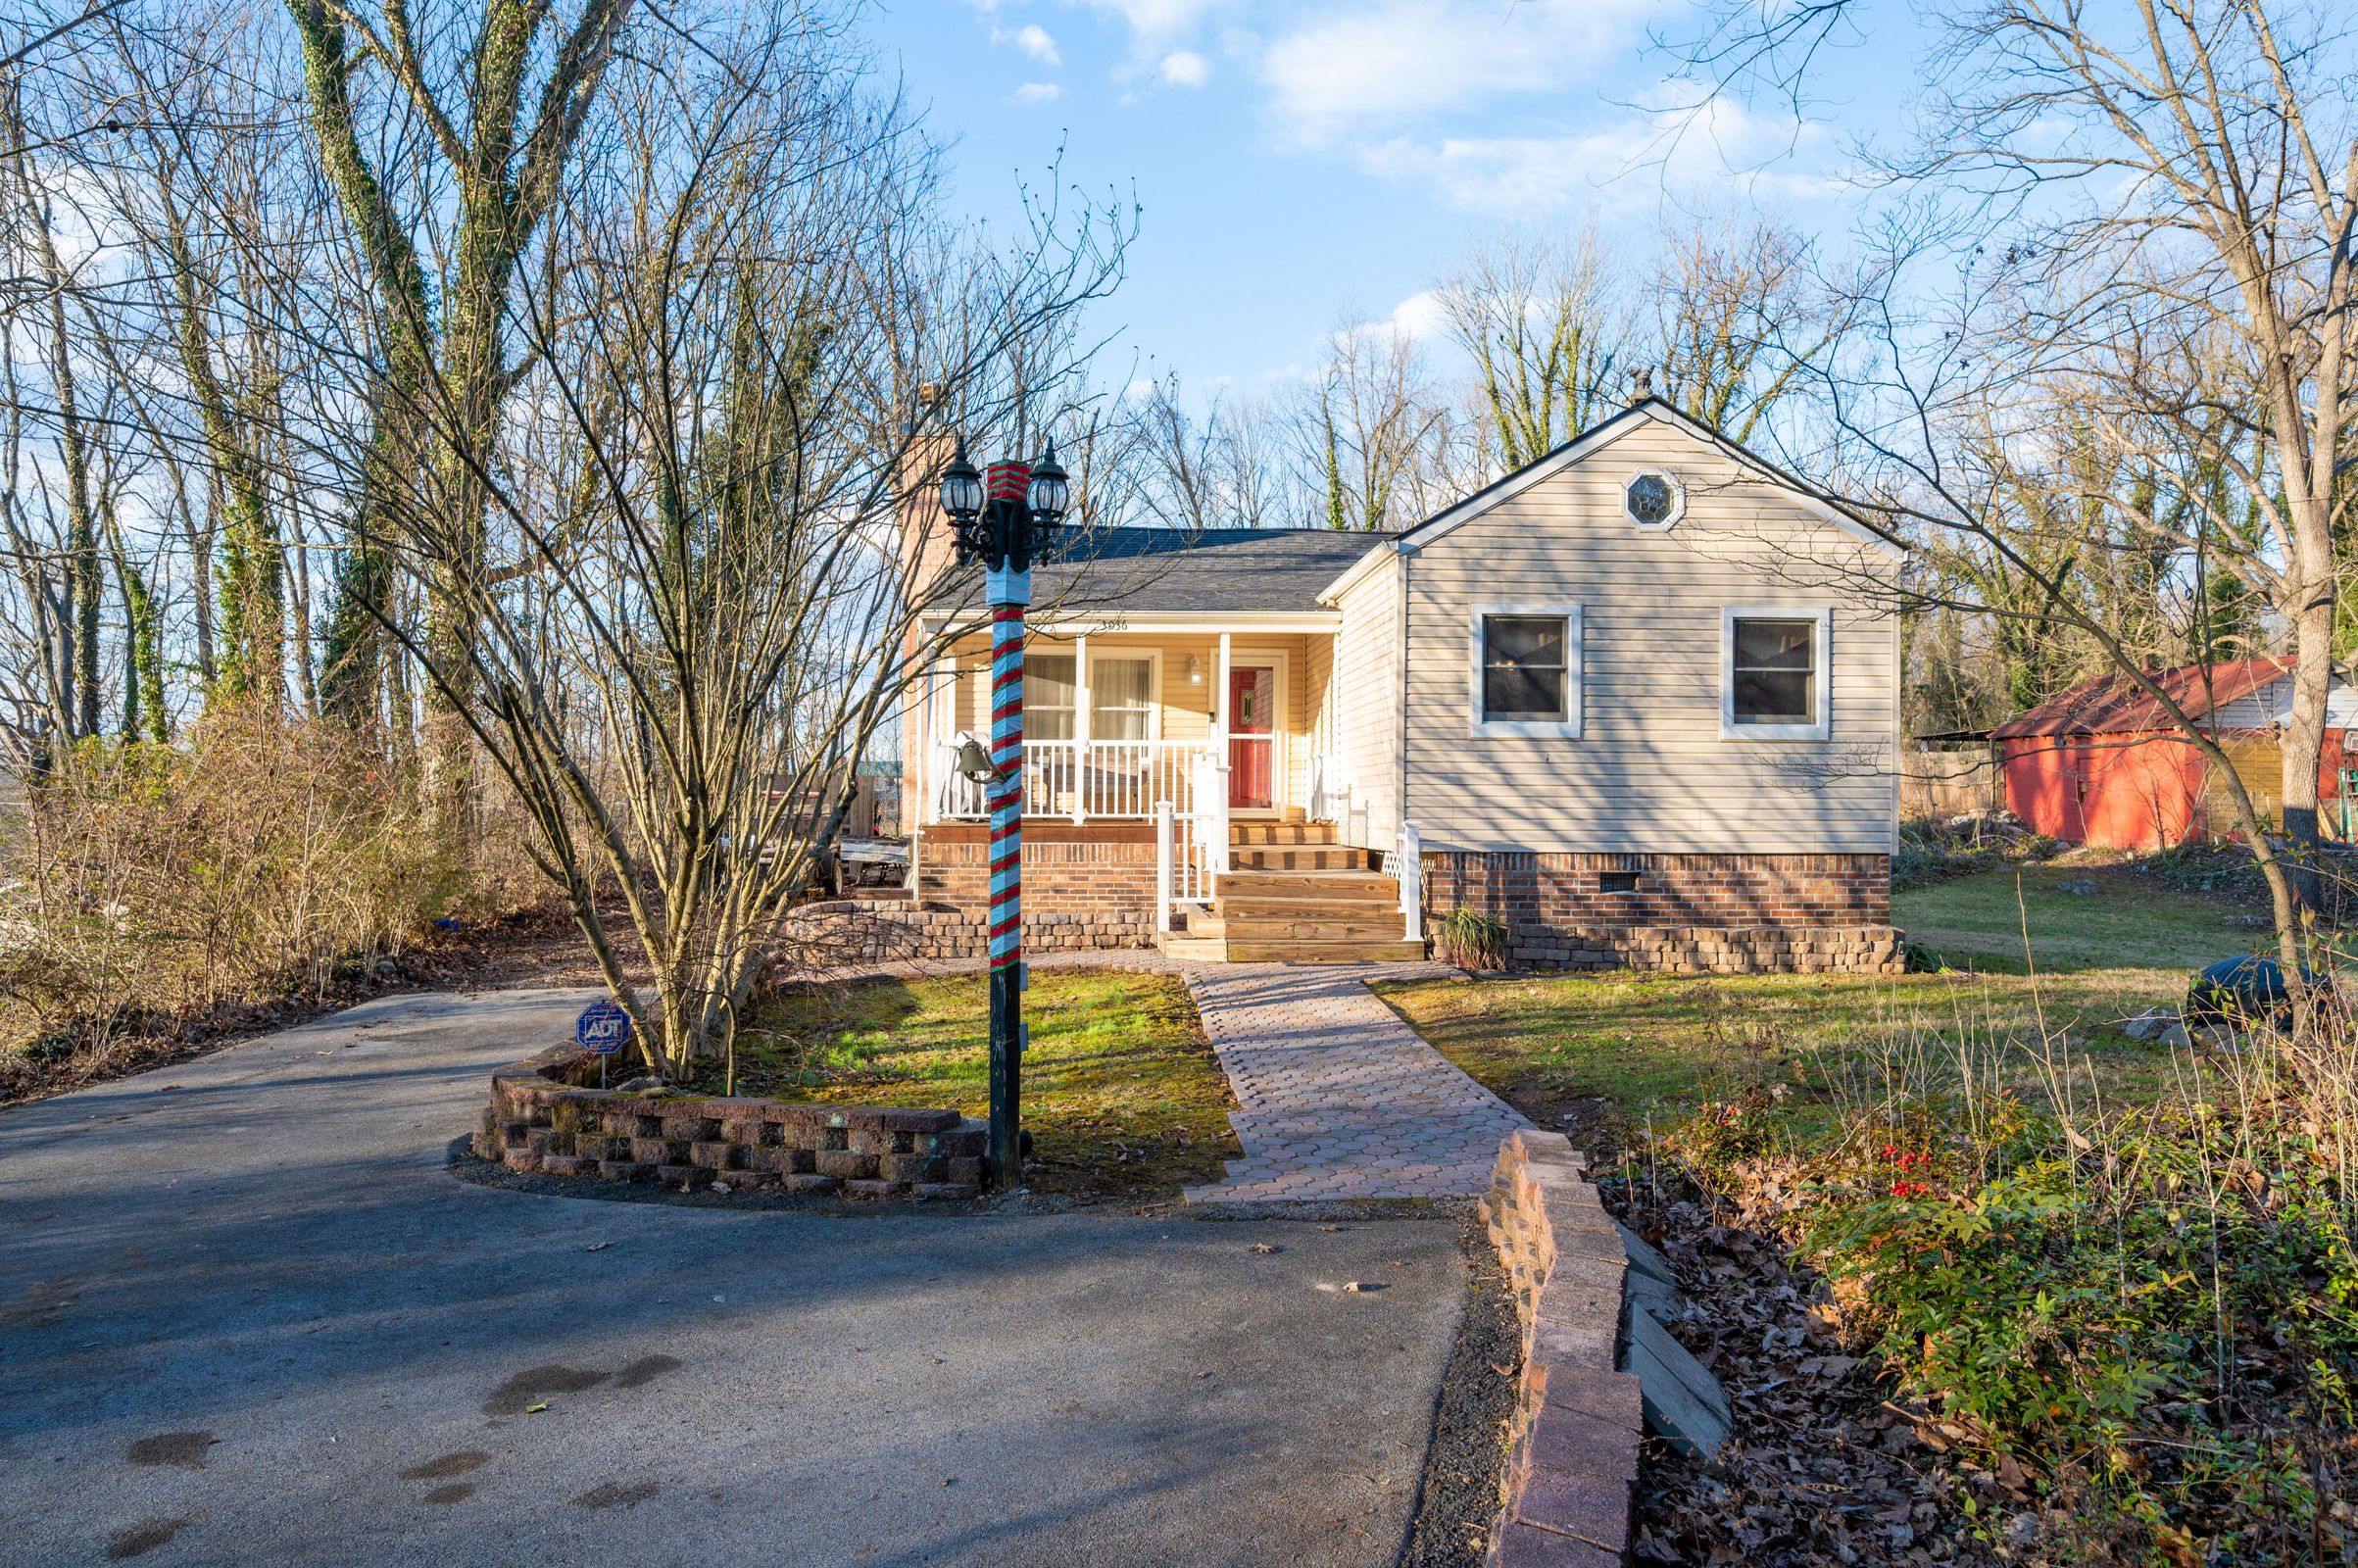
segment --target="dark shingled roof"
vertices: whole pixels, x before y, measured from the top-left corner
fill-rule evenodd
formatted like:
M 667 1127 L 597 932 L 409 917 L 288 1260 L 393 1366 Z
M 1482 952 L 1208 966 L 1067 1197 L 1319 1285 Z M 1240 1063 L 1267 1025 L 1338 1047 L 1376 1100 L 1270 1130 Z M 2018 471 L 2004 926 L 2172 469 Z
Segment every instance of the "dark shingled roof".
M 1215 612 L 1315 612 L 1318 593 L 1373 548 L 1398 536 L 1391 532 L 1315 529 L 1207 529 L 1201 532 L 1143 526 L 1058 529 L 1051 559 L 1034 563 L 1032 604 L 1035 610 L 1071 613 L 1154 614 Z M 973 562 L 952 569 L 961 589 L 955 602 L 968 610 L 982 603 L 982 567 Z

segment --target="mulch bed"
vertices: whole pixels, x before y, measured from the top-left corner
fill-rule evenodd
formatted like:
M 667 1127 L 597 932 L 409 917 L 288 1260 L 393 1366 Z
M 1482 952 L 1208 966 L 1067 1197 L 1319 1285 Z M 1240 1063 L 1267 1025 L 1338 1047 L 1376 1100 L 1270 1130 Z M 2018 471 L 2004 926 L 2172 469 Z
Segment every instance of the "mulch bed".
M 1482 1224 L 1468 1225 L 1461 1239 L 1467 1264 L 1467 1298 L 1446 1374 L 1407 1545 L 1400 1568 L 1473 1568 L 1482 1563 L 1500 1508 L 1506 1434 L 1517 1400 L 1523 1335 L 1510 1283 Z
M 423 941 L 392 956 L 291 995 L 181 1013 L 147 1011 L 121 1014 L 101 1029 L 84 1028 L 37 1045 L 30 1054 L 0 1054 L 0 1107 L 33 1101 L 192 1058 L 385 995 L 433 990 L 474 990 L 523 986 L 570 987 L 602 984 L 585 942 L 568 914 L 552 906 L 488 918 L 467 918 L 456 931 L 431 930 Z
M 1736 1416 L 1734 1435 L 1712 1463 L 1691 1458 L 1650 1438 L 1641 1457 L 1634 1561 L 1641 1564 L 1745 1564 L 1749 1568 L 2001 1562 L 2028 1542 L 2038 1519 L 2018 1469 L 1992 1474 L 1948 1455 L 1929 1413 L 1891 1403 L 1861 1348 L 1847 1344 L 1828 1282 L 1794 1259 L 1778 1237 L 1734 1225 L 1692 1190 L 1657 1193 L 1646 1182 L 1599 1180 L 1606 1206 L 1657 1247 L 1676 1267 L 1689 1309 L 1669 1330 L 1719 1379 Z

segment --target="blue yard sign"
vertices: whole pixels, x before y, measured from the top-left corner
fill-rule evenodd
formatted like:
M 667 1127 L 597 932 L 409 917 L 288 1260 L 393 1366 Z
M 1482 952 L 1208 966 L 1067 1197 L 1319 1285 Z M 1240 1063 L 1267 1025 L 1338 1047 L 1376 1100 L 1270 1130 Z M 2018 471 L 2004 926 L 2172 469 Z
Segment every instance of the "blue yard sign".
M 611 1000 L 602 999 L 593 1003 L 579 1014 L 576 1026 L 576 1041 L 583 1049 L 603 1056 L 619 1053 L 631 1038 L 633 1030 L 628 1014 L 619 1004 Z

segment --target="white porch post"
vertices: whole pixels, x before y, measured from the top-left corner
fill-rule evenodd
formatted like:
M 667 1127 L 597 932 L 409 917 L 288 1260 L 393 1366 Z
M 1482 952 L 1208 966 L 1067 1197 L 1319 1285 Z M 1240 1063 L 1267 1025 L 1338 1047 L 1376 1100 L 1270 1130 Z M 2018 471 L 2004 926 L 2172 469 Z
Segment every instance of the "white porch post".
M 1223 751 L 1230 722 L 1229 701 L 1232 649 L 1232 633 L 1223 630 L 1218 638 L 1212 730 Z
M 1172 803 L 1167 800 L 1157 800 L 1154 809 L 1156 857 L 1155 869 L 1155 930 L 1166 935 L 1171 929 L 1172 875 L 1175 854 L 1173 835 L 1174 817 Z
M 1074 737 L 1074 763 L 1072 819 L 1076 824 L 1085 820 L 1087 808 L 1087 781 L 1089 777 L 1089 752 L 1092 734 L 1092 694 L 1089 670 L 1088 635 L 1084 631 L 1075 638 Z

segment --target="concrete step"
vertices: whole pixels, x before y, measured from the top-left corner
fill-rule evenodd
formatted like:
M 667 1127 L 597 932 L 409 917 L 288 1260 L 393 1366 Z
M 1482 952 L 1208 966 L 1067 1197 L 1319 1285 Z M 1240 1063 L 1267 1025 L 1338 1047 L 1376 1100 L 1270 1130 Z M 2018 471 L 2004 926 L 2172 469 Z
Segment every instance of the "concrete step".
M 1227 962 L 1298 963 L 1421 961 L 1426 957 L 1424 944 L 1401 939 L 1390 941 L 1347 942 L 1281 941 L 1253 942 L 1229 941 L 1224 944 Z

